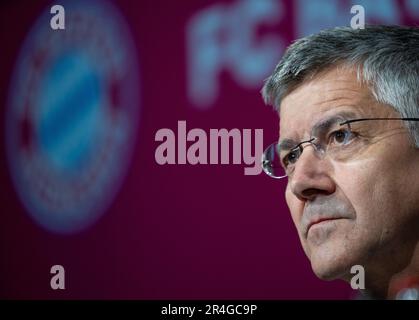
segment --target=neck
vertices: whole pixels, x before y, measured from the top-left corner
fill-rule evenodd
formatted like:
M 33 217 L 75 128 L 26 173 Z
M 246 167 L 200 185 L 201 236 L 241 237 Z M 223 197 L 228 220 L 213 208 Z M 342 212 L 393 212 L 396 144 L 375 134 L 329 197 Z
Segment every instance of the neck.
M 387 291 L 387 299 L 393 299 L 397 298 L 397 295 L 401 293 L 405 289 L 414 288 L 419 289 L 419 243 L 417 243 L 412 256 L 410 263 L 402 270 L 391 277 L 389 283 Z
M 374 298 L 383 299 L 396 299 L 398 296 L 404 289 L 415 288 L 419 289 L 419 242 L 417 242 L 413 245 L 406 245 L 400 250 L 391 249 L 385 254 L 387 259 L 377 259 L 381 265 L 371 266 L 365 270 L 366 278 L 366 293 Z M 372 277 L 368 277 L 368 274 L 375 275 Z M 387 264 L 383 265 L 383 261 L 387 261 Z

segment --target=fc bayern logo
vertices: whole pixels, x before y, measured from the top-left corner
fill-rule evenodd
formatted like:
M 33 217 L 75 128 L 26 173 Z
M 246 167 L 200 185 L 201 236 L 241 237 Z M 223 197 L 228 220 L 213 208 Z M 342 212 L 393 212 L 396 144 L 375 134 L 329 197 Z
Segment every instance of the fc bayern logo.
M 37 21 L 26 38 L 16 65 L 10 88 L 6 119 L 6 141 L 8 160 L 13 182 L 20 198 L 26 209 L 36 222 L 50 231 L 61 233 L 73 233 L 92 225 L 106 210 L 115 196 L 126 173 L 134 146 L 139 112 L 138 71 L 134 45 L 127 26 L 115 7 L 106 1 L 64 1 L 60 3 L 65 7 L 65 30 L 52 30 L 50 26 L 51 15 L 48 9 Z

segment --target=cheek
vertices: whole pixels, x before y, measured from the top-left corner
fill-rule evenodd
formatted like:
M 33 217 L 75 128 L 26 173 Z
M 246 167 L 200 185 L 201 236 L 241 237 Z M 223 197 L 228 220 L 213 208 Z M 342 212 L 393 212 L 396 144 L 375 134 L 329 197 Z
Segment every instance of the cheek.
M 410 150 L 405 140 L 398 139 L 391 143 L 372 149 L 367 152 L 371 155 L 366 158 L 359 159 L 344 163 L 335 162 L 334 166 L 337 182 L 348 198 L 353 204 L 356 209 L 361 209 L 371 211 L 375 211 L 382 210 L 387 211 L 400 205 L 402 191 L 413 185 L 406 183 L 411 177 L 414 170 L 405 170 L 411 162 L 411 158 L 407 152 Z
M 358 161 L 342 166 L 336 170 L 336 182 L 344 195 L 352 205 L 356 214 L 356 222 L 358 227 L 363 228 L 367 228 L 371 231 L 376 230 L 385 223 L 388 218 L 388 214 L 395 202 L 394 183 L 391 177 L 388 173 L 388 169 L 382 167 L 379 162 L 372 160 L 365 160 L 363 161 Z M 385 175 L 382 174 L 387 171 Z
M 363 163 L 360 161 L 349 163 L 335 167 L 335 175 L 334 179 L 339 188 L 344 194 L 355 208 L 356 210 L 358 205 L 363 207 L 368 206 L 368 201 L 371 197 L 371 193 L 374 192 L 373 181 L 370 176 L 371 172 L 371 169 L 368 163 Z

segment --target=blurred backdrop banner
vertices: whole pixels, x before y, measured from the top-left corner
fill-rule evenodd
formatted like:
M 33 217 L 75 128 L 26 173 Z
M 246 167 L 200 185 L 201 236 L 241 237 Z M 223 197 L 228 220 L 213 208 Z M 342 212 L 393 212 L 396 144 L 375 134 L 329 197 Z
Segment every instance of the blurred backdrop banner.
M 0 298 L 49 299 L 351 299 L 357 294 L 343 281 L 324 282 L 316 278 L 302 250 L 284 199 L 285 183 L 262 176 L 259 164 L 262 147 L 278 139 L 278 115 L 263 103 L 259 91 L 288 46 L 293 40 L 329 27 L 351 25 L 353 5 L 361 5 L 365 10 L 365 23 L 415 25 L 419 24 L 419 1 L 279 0 L 181 1 L 159 0 L 106 0 L 40 1 L 3 1 L 0 7 L 1 41 L 0 112 L 0 168 L 1 201 L 0 248 Z M 58 265 L 65 274 L 65 288 L 55 290 L 51 280 Z

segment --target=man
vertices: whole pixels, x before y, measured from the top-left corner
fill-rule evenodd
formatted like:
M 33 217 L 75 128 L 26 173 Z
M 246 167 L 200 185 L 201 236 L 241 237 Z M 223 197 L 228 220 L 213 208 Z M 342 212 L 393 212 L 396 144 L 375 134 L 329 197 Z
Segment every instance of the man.
M 265 150 L 262 161 L 265 172 L 272 177 L 288 179 L 285 196 L 303 248 L 316 275 L 324 280 L 341 279 L 351 281 L 351 267 L 357 265 L 364 267 L 366 293 L 373 298 L 400 298 L 409 294 L 415 299 L 419 286 L 419 29 L 393 26 L 368 26 L 364 29 L 334 28 L 299 40 L 290 46 L 262 89 L 263 99 L 278 110 L 280 119 L 279 140 Z

